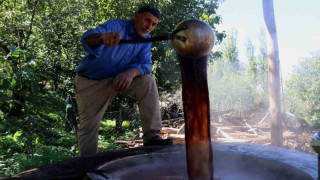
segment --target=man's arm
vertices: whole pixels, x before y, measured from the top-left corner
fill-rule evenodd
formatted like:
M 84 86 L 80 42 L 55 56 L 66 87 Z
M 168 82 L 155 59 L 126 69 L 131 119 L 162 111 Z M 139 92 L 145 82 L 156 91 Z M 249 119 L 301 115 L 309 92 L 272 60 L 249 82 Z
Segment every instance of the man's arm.
M 121 38 L 119 33 L 117 32 L 108 32 L 110 33 L 98 34 L 94 34 L 86 38 L 85 41 L 88 45 L 92 47 L 99 46 L 103 44 L 107 46 L 113 47 L 118 46 Z

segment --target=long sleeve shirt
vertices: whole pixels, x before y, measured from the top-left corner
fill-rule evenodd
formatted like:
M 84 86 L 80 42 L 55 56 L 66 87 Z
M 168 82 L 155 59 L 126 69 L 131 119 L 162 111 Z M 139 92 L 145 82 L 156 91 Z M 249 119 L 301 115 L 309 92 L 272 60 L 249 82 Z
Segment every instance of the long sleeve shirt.
M 149 34 L 144 37 L 140 37 L 136 35 L 133 24 L 133 20 L 110 20 L 94 29 L 91 29 L 84 33 L 81 39 L 81 42 L 86 52 L 85 56 L 76 68 L 76 72 L 80 73 L 85 76 L 89 78 L 96 79 L 103 79 L 109 77 L 113 77 L 129 68 L 135 68 L 139 70 L 143 74 L 150 74 L 150 68 L 152 64 L 151 57 L 151 47 L 152 43 L 123 44 L 113 47 L 102 45 L 95 47 L 90 47 L 85 41 L 86 38 L 94 34 L 103 34 L 109 32 L 116 32 L 120 33 L 121 39 L 129 39 L 146 38 L 150 38 Z

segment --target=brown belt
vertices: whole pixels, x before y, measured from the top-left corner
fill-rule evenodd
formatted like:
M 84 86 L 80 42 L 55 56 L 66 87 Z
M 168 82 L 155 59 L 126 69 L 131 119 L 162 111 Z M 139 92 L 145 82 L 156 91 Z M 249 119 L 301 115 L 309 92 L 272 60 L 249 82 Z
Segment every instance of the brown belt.
M 83 74 L 78 72 L 77 75 L 84 78 L 91 80 L 102 80 L 100 79 L 90 78 Z

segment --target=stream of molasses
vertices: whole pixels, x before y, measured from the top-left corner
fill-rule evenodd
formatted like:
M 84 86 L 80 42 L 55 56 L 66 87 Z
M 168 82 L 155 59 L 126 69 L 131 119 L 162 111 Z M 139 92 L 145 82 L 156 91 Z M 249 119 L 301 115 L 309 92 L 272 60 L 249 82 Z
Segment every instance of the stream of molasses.
M 213 157 L 210 134 L 209 94 L 207 80 L 207 55 L 199 58 L 188 58 L 178 55 L 179 57 L 182 80 L 182 89 L 183 107 L 185 119 L 185 132 L 187 161 L 188 175 L 190 180 L 213 180 Z

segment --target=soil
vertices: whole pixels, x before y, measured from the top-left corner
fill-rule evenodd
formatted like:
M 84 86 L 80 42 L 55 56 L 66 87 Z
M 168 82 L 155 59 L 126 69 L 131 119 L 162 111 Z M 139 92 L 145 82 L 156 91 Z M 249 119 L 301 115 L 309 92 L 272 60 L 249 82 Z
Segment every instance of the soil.
M 264 113 L 254 113 L 249 115 L 237 116 L 231 113 L 232 115 L 228 114 L 224 114 L 215 119 L 214 118 L 216 126 L 227 126 L 225 127 L 236 125 L 248 128 L 240 131 L 236 131 L 234 135 L 231 132 L 231 136 L 235 135 L 233 142 L 244 142 L 262 144 L 267 145 L 271 145 L 271 139 L 269 117 Z M 312 135 L 317 132 L 311 130 L 302 128 L 298 120 L 293 114 L 287 113 L 286 119 L 283 125 L 283 147 L 286 148 L 300 151 L 313 154 L 316 154 L 310 145 L 312 139 Z M 220 139 L 221 133 L 217 132 L 213 137 L 213 141 L 222 142 L 228 142 L 225 138 Z M 247 134 L 255 134 L 250 136 L 244 136 Z M 236 137 L 239 133 L 238 138 Z
M 270 130 L 269 123 L 267 117 L 262 123 L 261 120 L 265 115 L 265 113 L 240 116 L 236 116 L 229 113 L 231 111 L 226 111 L 225 110 L 226 114 L 220 112 L 219 116 L 212 116 L 211 131 L 211 137 L 213 142 L 239 142 L 254 143 L 266 145 L 271 145 L 270 134 Z M 316 154 L 313 150 L 310 144 L 313 135 L 316 131 L 307 130 L 303 130 L 297 126 L 297 121 L 292 119 L 283 124 L 283 147 L 286 148 L 300 151 L 312 154 Z M 183 130 L 184 121 L 183 117 L 170 120 L 163 120 L 163 128 L 159 135 L 164 138 L 172 138 L 175 144 L 185 143 Z M 143 146 L 141 137 L 134 137 L 131 139 L 125 140 L 118 143 L 124 148 L 132 148 L 136 147 Z
M 311 139 L 314 132 L 307 132 L 295 131 L 291 129 L 288 129 L 284 128 L 283 131 L 283 147 L 286 148 L 300 151 L 313 154 L 316 154 L 313 150 L 310 144 Z M 220 136 L 221 138 L 221 134 L 214 135 L 213 141 L 216 142 L 244 142 L 262 144 L 267 145 L 271 145 L 270 135 L 270 131 L 264 132 L 262 131 L 258 133 L 258 136 L 254 137 L 247 138 L 243 136 L 241 139 L 241 137 L 237 138 L 232 141 L 219 138 Z
M 300 151 L 312 154 L 316 154 L 310 145 L 311 138 L 314 133 L 315 132 L 307 132 L 295 131 L 291 129 L 288 129 L 284 128 L 283 133 L 283 137 L 284 143 L 283 147 L 286 148 Z M 220 132 L 217 132 L 213 137 L 212 141 L 215 142 L 226 142 L 224 143 L 233 142 L 239 142 L 254 143 L 266 145 L 271 145 L 270 135 L 270 131 L 260 131 L 259 130 L 258 135 L 250 136 L 247 135 L 252 133 L 246 133 L 240 132 L 232 134 L 230 132 L 229 135 L 234 139 L 229 139 L 224 137 Z M 185 143 L 184 138 L 174 138 L 174 143 Z M 266 128 L 264 129 L 268 129 L 270 128 Z

